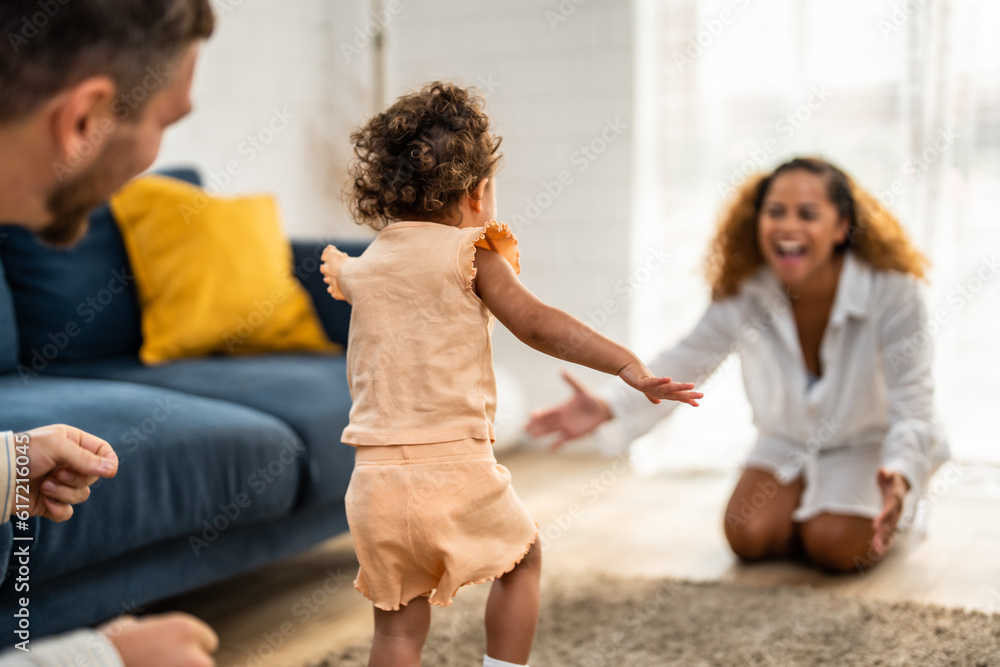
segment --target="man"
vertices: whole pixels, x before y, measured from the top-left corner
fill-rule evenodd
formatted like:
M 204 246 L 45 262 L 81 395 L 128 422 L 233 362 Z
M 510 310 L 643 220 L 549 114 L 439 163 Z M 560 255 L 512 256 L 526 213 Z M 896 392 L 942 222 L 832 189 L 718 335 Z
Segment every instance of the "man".
M 214 16 L 208 0 L 4 0 L 0 5 L 0 221 L 25 226 L 53 245 L 70 245 L 84 234 L 88 214 L 126 182 L 153 163 L 164 130 L 191 111 L 190 88 L 199 46 L 214 30 Z M 21 512 L 63 522 L 72 516 L 72 505 L 85 501 L 97 476 L 114 477 L 118 460 L 109 443 L 67 425 L 43 427 L 23 434 L 0 433 L 0 523 Z M 0 665 L 49 665 L 64 664 L 203 667 L 210 664 L 219 639 L 207 625 L 185 614 L 172 614 L 140 619 L 121 618 L 96 631 L 84 630 L 57 639 L 32 643 L 30 654 L 13 649 L 0 657 Z M 19 475 L 29 481 L 29 497 L 16 497 L 14 482 Z

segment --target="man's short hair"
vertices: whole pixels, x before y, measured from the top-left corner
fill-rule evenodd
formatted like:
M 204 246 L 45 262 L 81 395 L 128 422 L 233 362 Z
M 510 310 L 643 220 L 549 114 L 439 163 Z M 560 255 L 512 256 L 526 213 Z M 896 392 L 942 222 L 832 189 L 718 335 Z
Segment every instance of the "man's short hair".
M 119 95 L 131 95 L 135 103 L 125 107 L 135 111 L 153 90 L 139 91 L 144 83 L 163 79 L 163 74 L 192 42 L 210 36 L 214 29 L 215 19 L 209 0 L 1 0 L 0 5 L 0 124 L 22 118 L 59 93 L 92 76 L 106 75 L 114 81 Z

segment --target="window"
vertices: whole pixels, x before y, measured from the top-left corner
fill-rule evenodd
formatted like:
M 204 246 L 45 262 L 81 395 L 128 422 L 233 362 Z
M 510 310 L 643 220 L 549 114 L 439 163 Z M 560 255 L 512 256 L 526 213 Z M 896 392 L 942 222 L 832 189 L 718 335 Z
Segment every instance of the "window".
M 649 0 L 638 3 L 638 101 L 646 141 L 639 141 L 635 258 L 655 243 L 667 249 L 674 261 L 671 277 L 639 294 L 633 317 L 634 345 L 647 357 L 688 331 L 708 304 L 708 292 L 699 268 L 726 193 L 754 170 L 771 168 L 795 155 L 819 154 L 839 165 L 892 209 L 934 263 L 927 295 L 931 312 L 944 317 L 932 330 L 936 353 L 936 399 L 957 460 L 1000 463 L 994 418 L 1000 398 L 1000 44 L 993 33 L 1000 22 L 1000 4 L 986 0 L 838 0 Z M 636 449 L 638 461 L 654 467 L 725 460 L 736 466 L 754 441 L 749 412 L 736 369 L 728 369 L 710 382 L 713 399 L 697 411 L 683 410 Z M 668 434 L 688 445 L 659 446 Z

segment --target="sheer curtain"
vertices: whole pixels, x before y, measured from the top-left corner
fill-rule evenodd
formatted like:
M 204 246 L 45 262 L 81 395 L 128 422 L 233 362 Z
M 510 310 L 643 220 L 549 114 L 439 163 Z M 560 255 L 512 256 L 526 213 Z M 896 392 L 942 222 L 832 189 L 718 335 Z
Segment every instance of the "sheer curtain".
M 633 222 L 634 254 L 641 258 L 654 243 L 672 253 L 672 278 L 640 292 L 632 321 L 633 343 L 648 356 L 685 334 L 709 302 L 700 264 L 725 197 L 751 172 L 772 167 L 795 155 L 820 155 L 841 166 L 893 210 L 934 264 L 927 296 L 936 323 L 931 332 L 937 354 L 937 403 L 958 460 L 1000 463 L 1000 447 L 994 446 L 996 406 L 1000 406 L 1000 61 L 1000 43 L 993 34 L 1000 23 L 1000 3 L 983 0 L 938 0 L 883 2 L 867 0 L 642 0 L 636 2 L 642 142 L 637 159 L 639 212 Z M 734 363 L 709 381 L 710 400 L 697 410 L 683 409 L 635 448 L 637 462 L 651 468 L 737 466 L 753 441 L 749 410 Z

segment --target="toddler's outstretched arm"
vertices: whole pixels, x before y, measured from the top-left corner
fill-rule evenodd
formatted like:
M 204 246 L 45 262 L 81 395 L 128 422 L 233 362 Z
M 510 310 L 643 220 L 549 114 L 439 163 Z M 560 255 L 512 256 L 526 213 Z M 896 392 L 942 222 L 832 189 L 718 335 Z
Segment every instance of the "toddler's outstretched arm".
M 494 251 L 477 247 L 475 256 L 476 276 L 473 286 L 479 297 L 495 316 L 520 340 L 531 347 L 548 355 L 621 377 L 626 383 L 644 393 L 651 402 L 659 403 L 661 399 L 675 400 L 697 406 L 697 399 L 704 395 L 693 391 L 694 384 L 672 382 L 670 378 L 657 378 L 633 352 L 602 335 L 576 318 L 541 301 L 520 282 L 510 264 Z

